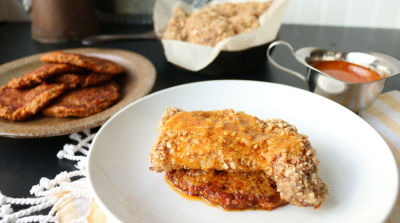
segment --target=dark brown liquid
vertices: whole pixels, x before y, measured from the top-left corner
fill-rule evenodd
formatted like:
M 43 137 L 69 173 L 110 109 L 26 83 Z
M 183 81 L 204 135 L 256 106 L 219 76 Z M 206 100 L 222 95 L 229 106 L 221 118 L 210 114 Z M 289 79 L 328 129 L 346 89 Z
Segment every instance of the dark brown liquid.
M 311 62 L 310 65 L 319 70 L 339 80 L 352 83 L 362 83 L 374 81 L 378 80 L 382 78 L 378 73 L 368 68 L 355 64 L 343 61 L 317 61 L 315 62 Z

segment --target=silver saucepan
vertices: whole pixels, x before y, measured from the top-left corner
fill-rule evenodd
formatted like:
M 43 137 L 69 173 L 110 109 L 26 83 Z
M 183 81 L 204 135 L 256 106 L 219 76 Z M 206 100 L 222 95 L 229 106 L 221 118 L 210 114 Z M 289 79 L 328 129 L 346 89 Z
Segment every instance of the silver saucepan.
M 390 56 L 384 54 L 373 52 L 340 52 L 312 47 L 306 47 L 294 51 L 293 47 L 288 42 L 282 41 L 274 41 L 269 46 L 267 50 L 267 57 L 270 63 L 276 67 L 297 77 L 304 81 L 310 91 L 326 97 L 339 103 L 357 113 L 361 110 L 371 105 L 376 98 L 382 91 L 385 83 L 388 78 L 400 73 L 400 61 Z M 345 61 L 371 69 L 380 75 L 381 79 L 375 81 L 359 83 L 352 83 L 339 80 L 313 67 L 308 63 L 318 61 L 332 61 L 334 60 Z M 271 50 L 278 45 L 283 45 L 288 47 L 291 51 L 293 57 L 307 68 L 306 74 L 304 75 L 278 64 L 271 56 Z

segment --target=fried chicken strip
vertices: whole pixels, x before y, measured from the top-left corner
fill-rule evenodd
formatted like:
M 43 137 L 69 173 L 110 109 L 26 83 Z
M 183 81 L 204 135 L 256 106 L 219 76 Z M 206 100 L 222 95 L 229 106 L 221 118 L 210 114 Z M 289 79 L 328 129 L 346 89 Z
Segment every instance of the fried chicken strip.
M 150 156 L 153 170 L 158 172 L 184 169 L 203 170 L 208 171 L 217 170 L 251 172 L 256 171 L 264 171 L 274 180 L 283 199 L 297 206 L 317 206 L 327 199 L 328 193 L 327 187 L 319 177 L 317 168 L 318 162 L 315 151 L 311 146 L 306 136 L 298 133 L 295 127 L 281 120 L 269 120 L 263 121 L 253 116 L 231 110 L 211 111 L 197 111 L 187 112 L 174 108 L 168 108 L 162 119 L 159 129 L 160 134 L 153 147 Z

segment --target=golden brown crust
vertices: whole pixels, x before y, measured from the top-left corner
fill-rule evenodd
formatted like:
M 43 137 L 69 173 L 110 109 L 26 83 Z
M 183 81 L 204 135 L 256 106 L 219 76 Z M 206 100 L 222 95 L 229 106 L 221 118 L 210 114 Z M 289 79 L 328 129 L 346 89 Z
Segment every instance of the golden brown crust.
M 17 89 L 11 88 L 7 86 L 3 86 L 0 90 L 0 117 L 14 121 L 21 121 L 26 119 L 32 116 L 37 113 L 42 109 L 49 103 L 54 99 L 63 93 L 66 89 L 65 85 L 61 84 L 47 84 L 43 83 L 31 89 Z
M 89 74 L 70 74 L 72 73 L 59 75 L 56 77 L 51 79 L 50 81 L 53 82 L 58 83 L 62 83 L 66 85 L 70 88 L 74 88 L 79 86 L 83 87 L 87 87 L 102 84 L 109 81 L 114 77 L 112 76 L 107 74 L 99 73 L 93 73 L 93 72 Z
M 47 116 L 64 117 L 85 117 L 102 111 L 114 104 L 119 98 L 118 85 L 113 82 L 110 82 L 105 84 L 86 88 L 78 89 L 71 91 L 57 99 L 56 101 L 44 109 L 42 113 Z
M 62 51 L 54 52 L 43 54 L 41 58 L 41 61 L 49 63 L 59 63 L 68 64 L 88 69 L 94 72 L 114 75 L 119 74 L 125 72 L 124 68 L 120 65 L 109 60 L 91 56 L 86 56 L 79 54 L 67 53 Z
M 161 120 L 159 128 L 163 128 L 162 127 L 165 123 L 166 121 L 179 112 L 183 111 L 183 110 L 173 107 L 168 107 L 164 113 L 161 119 Z
M 71 73 L 78 73 L 83 72 L 86 70 L 81 68 L 74 66 L 66 64 L 61 64 L 53 63 L 51 64 L 45 64 L 40 66 L 32 71 L 29 72 L 21 76 L 12 79 L 8 82 L 7 86 L 11 88 L 24 88 L 33 86 L 41 83 L 47 79 L 55 76 L 61 74 L 73 72 Z
M 71 73 L 69 73 L 65 74 L 59 75 L 49 80 L 50 82 L 55 83 L 60 83 L 64 84 L 69 88 L 71 89 L 80 86 L 83 81 L 83 79 L 84 75 L 80 75 Z
M 317 168 L 318 162 L 315 151 L 311 146 L 306 136 L 298 133 L 295 127 L 281 120 L 270 120 L 262 121 L 253 116 L 231 110 L 211 111 L 199 111 L 185 112 L 170 107 L 159 128 L 160 134 L 150 154 L 152 169 L 159 172 L 183 169 L 204 170 L 219 170 L 248 172 L 257 171 L 265 171 L 276 183 L 282 198 L 298 206 L 316 206 L 325 201 L 328 195 L 328 188 L 319 178 Z
M 281 199 L 279 194 L 276 190 L 275 184 L 263 171 L 251 172 L 240 172 L 212 171 L 208 172 L 200 170 L 174 170 L 167 173 L 167 177 L 171 184 L 175 186 L 182 191 L 191 196 L 200 196 L 211 203 L 222 207 L 226 209 L 261 209 L 270 210 L 288 203 Z
M 0 117 L 5 119 L 12 120 L 12 114 L 13 112 L 11 108 L 5 105 L 0 104 Z
M 104 83 L 111 80 L 113 77 L 107 74 L 101 73 L 96 73 L 92 72 L 91 74 L 85 75 L 84 80 L 81 85 L 83 87 L 93 86 L 96 85 Z

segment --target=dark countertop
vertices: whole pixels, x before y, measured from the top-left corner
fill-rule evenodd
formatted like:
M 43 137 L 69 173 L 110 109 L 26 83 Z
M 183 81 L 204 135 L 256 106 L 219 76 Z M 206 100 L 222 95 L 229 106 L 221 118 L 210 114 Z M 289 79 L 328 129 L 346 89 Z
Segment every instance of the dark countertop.
M 58 137 L 29 139 L 17 139 L 0 137 L 0 191 L 4 194 L 15 197 L 28 196 L 31 186 L 39 182 L 40 177 L 47 177 L 52 178 L 61 171 L 74 169 L 72 162 L 58 160 L 56 154 L 66 143 L 71 142 L 67 135 Z M 374 51 L 384 53 L 400 59 L 400 30 L 353 28 L 288 25 L 283 25 L 280 32 L 280 39 L 290 42 L 295 49 L 307 46 L 313 46 L 340 51 Z M 157 79 L 152 92 L 169 87 L 190 82 L 219 79 L 243 79 L 256 80 L 286 84 L 305 89 L 305 84 L 294 77 L 271 66 L 266 62 L 264 68 L 257 72 L 240 75 L 209 76 L 180 70 L 166 61 L 159 43 L 153 40 L 130 41 L 107 43 L 95 46 L 103 48 L 118 48 L 133 51 L 143 55 L 152 61 L 157 70 Z M 1 23 L 0 28 L 0 64 L 34 54 L 59 49 L 84 47 L 78 42 L 73 42 L 62 44 L 42 44 L 35 42 L 31 39 L 29 23 Z M 151 30 L 150 26 L 113 26 L 103 26 L 100 33 L 106 34 L 123 33 L 137 33 Z M 287 50 L 277 49 L 274 53 L 274 57 L 283 64 L 299 71 L 305 71 L 305 68 L 298 64 L 289 54 Z M 399 77 L 393 77 L 386 85 L 384 91 L 399 89 L 400 83 Z

